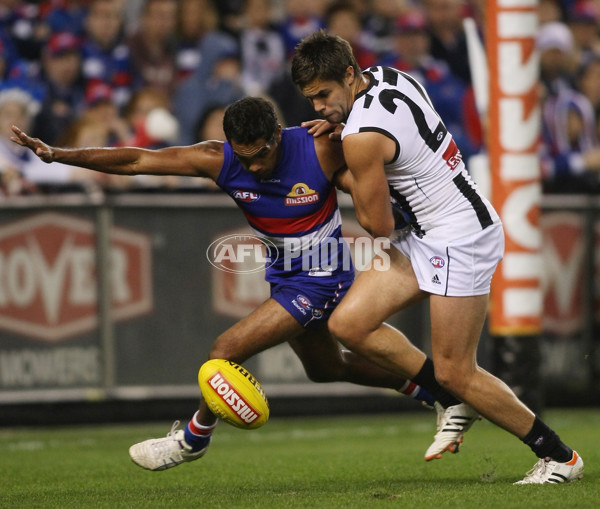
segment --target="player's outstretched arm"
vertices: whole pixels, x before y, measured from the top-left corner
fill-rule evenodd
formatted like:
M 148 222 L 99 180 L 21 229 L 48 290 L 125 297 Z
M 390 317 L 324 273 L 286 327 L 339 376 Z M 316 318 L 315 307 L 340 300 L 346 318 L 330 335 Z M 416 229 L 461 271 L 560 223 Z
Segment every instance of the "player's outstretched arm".
M 71 149 L 53 147 L 36 138 L 32 138 L 16 126 L 12 126 L 13 135 L 10 139 L 14 142 L 30 149 L 42 160 L 47 163 L 58 162 L 106 173 L 124 175 L 137 175 L 142 174 L 155 175 L 200 176 L 216 179 L 220 170 L 223 160 L 222 142 L 206 142 L 191 146 L 181 147 L 172 147 L 156 150 L 152 150 L 133 147 L 102 147 Z

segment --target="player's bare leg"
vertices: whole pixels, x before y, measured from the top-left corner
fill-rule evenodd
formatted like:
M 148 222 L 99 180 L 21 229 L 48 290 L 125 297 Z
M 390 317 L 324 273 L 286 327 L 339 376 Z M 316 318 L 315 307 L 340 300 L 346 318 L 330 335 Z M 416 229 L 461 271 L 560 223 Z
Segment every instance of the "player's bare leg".
M 269 299 L 248 316 L 237 323 L 218 337 L 210 351 L 209 359 L 222 358 L 241 363 L 256 354 L 296 336 L 305 330 L 282 306 L 272 299 Z M 178 420 L 165 438 L 152 439 L 133 445 L 129 451 L 131 459 L 141 467 L 151 470 L 162 470 L 201 458 L 207 451 L 217 420 L 202 399 L 198 411 L 184 429 L 177 430 Z
M 333 333 L 351 350 L 357 352 L 383 367 L 410 379 L 432 393 L 438 401 L 438 430 L 435 441 L 426 453 L 426 460 L 437 458 L 445 451 L 457 452 L 464 433 L 478 417 L 475 411 L 461 402 L 442 388 L 436 380 L 431 367 L 430 376 L 426 376 L 432 362 L 399 331 L 383 322 L 390 315 L 429 296 L 420 289 L 409 260 L 393 247 L 388 253 L 391 263 L 390 269 L 386 271 L 377 271 L 373 269 L 361 273 L 341 303 L 330 318 L 329 325 Z M 364 305 L 369 302 L 369 313 L 364 313 Z
M 288 342 L 302 363 L 308 377 L 311 381 L 319 383 L 340 382 L 347 382 L 359 385 L 394 389 L 421 402 L 427 406 L 433 407 L 435 399 L 430 393 L 410 380 L 384 369 L 360 355 L 356 353 L 341 347 L 339 343 L 330 333 L 326 323 L 316 328 L 309 329 L 296 338 Z
M 275 299 L 268 299 L 249 315 L 232 326 L 219 336 L 214 343 L 209 354 L 209 359 L 227 359 L 241 364 L 253 356 L 263 351 L 304 333 L 304 329 Z M 214 429 L 217 419 L 202 399 L 198 411 L 191 423 L 192 427 L 195 420 L 198 425 L 197 430 L 206 429 Z
M 468 403 L 487 419 L 520 438 L 524 437 L 531 428 L 535 415 L 520 401 L 506 384 L 477 365 L 476 358 L 477 347 L 487 311 L 488 295 L 469 297 L 444 297 L 432 295 L 430 299 L 432 344 L 435 375 L 440 384 L 463 401 Z
M 582 478 L 584 465 L 580 456 L 560 440 L 559 436 L 520 401 L 506 384 L 477 365 L 476 360 L 476 350 L 487 310 L 488 296 L 466 297 L 448 297 L 431 296 L 431 309 L 433 352 L 436 377 L 438 381 L 489 420 L 518 437 L 540 458 L 533 469 L 518 484 L 563 483 Z
M 388 252 L 392 260 L 390 270 L 378 271 L 372 268 L 360 273 L 344 298 L 330 317 L 329 326 L 331 333 L 351 350 L 365 357 L 383 368 L 410 379 L 418 373 L 426 358 L 425 354 L 411 343 L 403 333 L 384 322 L 389 316 L 402 309 L 427 297 L 425 293 L 420 290 L 409 261 L 394 248 Z M 365 302 L 370 307 L 365 314 Z

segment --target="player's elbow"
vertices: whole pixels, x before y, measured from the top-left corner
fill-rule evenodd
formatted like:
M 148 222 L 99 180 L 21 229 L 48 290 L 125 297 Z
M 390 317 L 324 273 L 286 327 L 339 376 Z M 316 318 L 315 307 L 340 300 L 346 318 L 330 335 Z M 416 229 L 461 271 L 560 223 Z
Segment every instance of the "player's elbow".
M 375 226 L 372 231 L 372 236 L 376 238 L 380 237 L 385 238 L 389 237 L 393 233 L 394 229 L 394 223 L 392 220 L 391 222 Z
M 387 238 L 393 233 L 394 227 L 394 221 L 391 215 L 389 217 L 385 216 L 378 218 L 371 218 L 367 216 L 359 217 L 358 219 L 361 226 L 371 234 L 374 238 L 380 237 Z

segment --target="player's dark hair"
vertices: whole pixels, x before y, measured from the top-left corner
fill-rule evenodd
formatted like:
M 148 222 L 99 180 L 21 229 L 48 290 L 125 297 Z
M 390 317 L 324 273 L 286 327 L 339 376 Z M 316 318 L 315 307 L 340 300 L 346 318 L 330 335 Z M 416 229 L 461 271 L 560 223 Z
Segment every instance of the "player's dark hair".
M 253 143 L 260 139 L 267 141 L 271 141 L 275 134 L 278 124 L 277 116 L 273 106 L 269 101 L 258 97 L 246 97 L 233 103 L 226 109 L 223 120 L 223 128 L 227 141 L 242 145 L 248 145 Z
M 343 82 L 348 66 L 352 66 L 356 76 L 360 75 L 361 70 L 353 54 L 350 44 L 345 40 L 337 35 L 329 34 L 322 29 L 304 38 L 296 47 L 291 69 L 292 80 L 301 90 L 315 80 Z

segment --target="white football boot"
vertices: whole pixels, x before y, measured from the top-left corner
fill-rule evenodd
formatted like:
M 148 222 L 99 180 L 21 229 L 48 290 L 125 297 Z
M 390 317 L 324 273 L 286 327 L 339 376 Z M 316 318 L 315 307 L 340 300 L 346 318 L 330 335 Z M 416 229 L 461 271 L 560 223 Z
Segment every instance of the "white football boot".
M 172 426 L 171 431 L 163 438 L 155 439 L 151 439 L 135 444 L 129 448 L 129 454 L 132 461 L 141 467 L 150 470 L 156 471 L 163 470 L 174 467 L 184 462 L 188 462 L 201 458 L 207 451 L 208 445 L 199 451 L 193 453 L 190 446 L 184 441 L 184 429 L 176 430 L 180 423 L 179 421 L 175 421 Z
M 442 458 L 442 454 L 447 451 L 454 453 L 459 452 L 459 446 L 462 442 L 464 433 L 470 429 L 474 422 L 480 418 L 479 414 L 471 407 L 464 403 L 452 406 L 445 409 L 436 401 L 435 406 L 437 413 L 437 432 L 432 443 L 427 450 L 425 454 L 425 460 L 429 461 Z
M 583 479 L 584 465 L 583 461 L 577 452 L 573 451 L 572 459 L 568 462 L 564 463 L 560 463 L 549 458 L 540 458 L 534 466 L 523 479 L 514 483 L 515 485 L 526 484 L 564 483 L 566 483 L 579 479 Z

